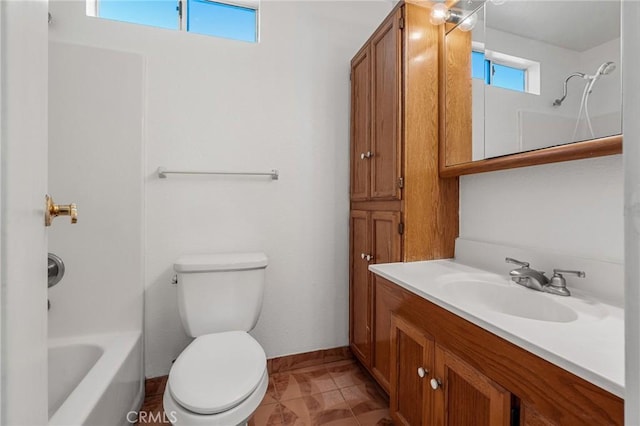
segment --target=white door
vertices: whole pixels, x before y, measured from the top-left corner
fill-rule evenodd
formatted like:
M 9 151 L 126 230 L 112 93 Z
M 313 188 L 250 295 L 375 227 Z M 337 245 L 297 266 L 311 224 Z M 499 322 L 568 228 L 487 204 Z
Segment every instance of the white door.
M 44 225 L 44 203 L 47 186 L 47 132 L 48 4 L 46 0 L 9 1 L 3 0 L 0 4 L 0 100 L 0 161 L 0 228 L 1 234 L 0 257 L 1 292 L 0 299 L 2 385 L 0 389 L 0 424 L 5 425 L 47 425 L 47 408 L 47 293 L 46 276 L 47 234 Z
M 624 1 L 622 13 L 623 21 L 623 85 L 624 89 L 623 104 L 623 129 L 624 139 L 623 143 L 625 178 L 625 321 L 626 347 L 625 414 L 625 425 L 640 425 L 640 121 L 640 83 L 638 71 L 640 66 L 640 1 Z

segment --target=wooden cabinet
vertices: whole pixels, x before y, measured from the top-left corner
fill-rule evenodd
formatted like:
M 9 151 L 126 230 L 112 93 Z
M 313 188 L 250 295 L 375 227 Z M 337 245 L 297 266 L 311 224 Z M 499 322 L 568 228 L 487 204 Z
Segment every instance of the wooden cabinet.
M 458 179 L 441 179 L 438 172 L 438 29 L 430 24 L 428 10 L 415 4 L 399 3 L 351 61 L 351 155 L 350 192 L 351 199 L 350 234 L 350 345 L 354 353 L 388 392 L 389 386 L 389 332 L 390 316 L 378 311 L 386 303 L 375 303 L 378 299 L 383 300 L 387 295 L 377 295 L 368 264 L 433 259 L 453 257 L 455 239 L 458 234 Z
M 376 32 L 370 43 L 371 57 L 371 97 L 372 101 L 371 112 L 372 117 L 370 169 L 371 177 L 371 199 L 400 199 L 402 186 L 401 177 L 401 141 L 400 130 L 401 126 L 400 87 L 401 81 L 400 76 L 402 56 L 401 31 L 400 24 L 403 9 L 399 9 L 388 18 Z
M 350 221 L 351 238 L 350 293 L 350 345 L 353 352 L 365 365 L 370 364 L 371 352 L 371 317 L 370 306 L 371 294 L 370 273 L 368 269 L 368 263 L 362 255 L 370 252 L 370 226 L 369 213 L 362 211 L 352 211 Z
M 384 280 L 373 274 L 373 281 L 374 307 L 372 320 L 373 328 L 373 356 L 371 368 L 371 372 L 378 382 L 387 393 L 390 393 L 391 351 L 391 327 L 392 313 L 398 309 L 403 302 L 402 293 L 398 292 Z
M 371 149 L 370 145 L 371 123 L 371 98 L 370 94 L 371 66 L 370 53 L 369 49 L 364 49 L 352 60 L 351 67 L 351 148 L 350 152 L 351 162 L 351 180 L 350 184 L 351 200 L 367 200 L 370 196 L 370 164 L 369 160 Z
M 398 9 L 387 18 L 368 43 L 352 61 L 351 70 L 352 104 L 351 190 L 351 200 L 399 200 L 401 196 L 400 171 L 401 167 L 400 108 L 400 75 L 401 51 L 399 23 L 401 18 L 402 11 Z
M 350 224 L 351 233 L 350 276 L 350 343 L 352 350 L 362 363 L 369 367 L 371 366 L 372 352 L 372 308 L 373 304 L 372 281 L 372 275 L 368 270 L 369 264 L 377 262 L 382 263 L 396 262 L 400 260 L 400 236 L 398 229 L 400 222 L 400 212 L 374 211 L 364 211 L 352 210 Z
M 390 411 L 395 422 L 401 425 L 448 426 L 509 426 L 511 421 L 511 397 L 510 393 L 452 353 L 435 342 L 433 337 L 401 317 L 392 316 L 391 325 L 391 374 Z
M 511 394 L 499 385 L 452 353 L 437 343 L 435 349 L 435 365 L 434 376 L 429 379 L 432 386 L 434 399 L 434 426 L 507 426 L 511 425 Z
M 430 388 L 429 380 L 434 368 L 434 342 L 433 338 L 400 317 L 392 316 L 391 323 L 391 341 L 390 412 L 393 419 L 398 425 L 415 426 L 421 425 L 428 426 L 432 425 L 433 415 L 433 392 Z
M 392 418 L 397 425 L 468 426 L 492 426 L 623 425 L 624 403 L 622 399 L 515 345 L 400 287 L 381 277 L 374 275 L 376 305 L 373 321 L 376 339 L 373 344 L 373 364 L 386 358 L 377 352 L 388 350 L 390 403 Z M 378 340 L 390 343 L 386 345 L 379 344 Z M 383 385 L 378 374 L 373 375 Z M 387 323 L 386 332 L 381 326 Z

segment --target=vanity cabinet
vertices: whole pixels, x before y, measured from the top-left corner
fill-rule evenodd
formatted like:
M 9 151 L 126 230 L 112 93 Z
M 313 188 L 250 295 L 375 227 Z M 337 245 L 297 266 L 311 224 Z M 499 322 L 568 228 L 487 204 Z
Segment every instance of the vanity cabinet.
M 401 425 L 432 425 L 436 426 L 455 425 L 492 426 L 509 426 L 511 421 L 511 396 L 509 392 L 435 341 L 431 335 L 400 317 L 392 315 L 391 326 L 391 386 L 390 413 L 395 422 Z
M 355 355 L 388 391 L 389 369 L 389 332 L 385 332 L 386 340 L 379 342 L 373 317 L 378 317 L 376 301 L 377 297 L 371 273 L 367 270 L 368 264 L 449 258 L 453 257 L 455 239 L 458 234 L 458 178 L 440 178 L 438 163 L 438 29 L 429 23 L 429 9 L 422 5 L 400 2 L 391 12 L 351 61 L 351 68 L 350 227 L 350 345 Z
M 379 360 L 388 359 L 390 405 L 392 418 L 399 425 L 535 426 L 568 425 L 622 425 L 624 406 L 622 399 L 430 302 L 379 276 L 374 274 L 374 286 L 377 299 L 373 322 L 376 339 L 373 345 L 374 364 Z M 385 300 L 391 302 L 386 308 L 381 306 Z M 376 317 L 383 311 L 383 321 Z M 384 386 L 378 375 L 373 376 Z M 389 342 L 385 347 L 378 341 Z

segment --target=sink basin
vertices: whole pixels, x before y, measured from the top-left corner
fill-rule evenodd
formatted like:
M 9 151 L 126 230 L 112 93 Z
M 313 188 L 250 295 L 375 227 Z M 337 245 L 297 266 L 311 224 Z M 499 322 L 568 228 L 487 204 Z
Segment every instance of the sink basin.
M 575 321 L 578 317 L 578 313 L 570 307 L 555 301 L 551 298 L 561 296 L 551 296 L 518 286 L 514 284 L 497 284 L 486 281 L 470 281 L 457 281 L 445 283 L 442 287 L 443 292 L 450 296 L 451 300 L 462 305 L 471 305 L 507 315 L 541 321 L 565 323 Z

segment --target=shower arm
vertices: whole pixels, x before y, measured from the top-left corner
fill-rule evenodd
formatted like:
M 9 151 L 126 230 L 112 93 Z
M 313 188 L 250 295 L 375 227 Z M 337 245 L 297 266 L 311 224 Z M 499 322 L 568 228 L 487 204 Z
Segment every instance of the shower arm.
M 567 96 L 567 85 L 569 80 L 574 77 L 578 77 L 585 78 L 585 74 L 577 72 L 576 73 L 570 74 L 565 80 L 563 86 L 563 94 L 562 98 L 554 100 L 553 106 L 560 106 Z

